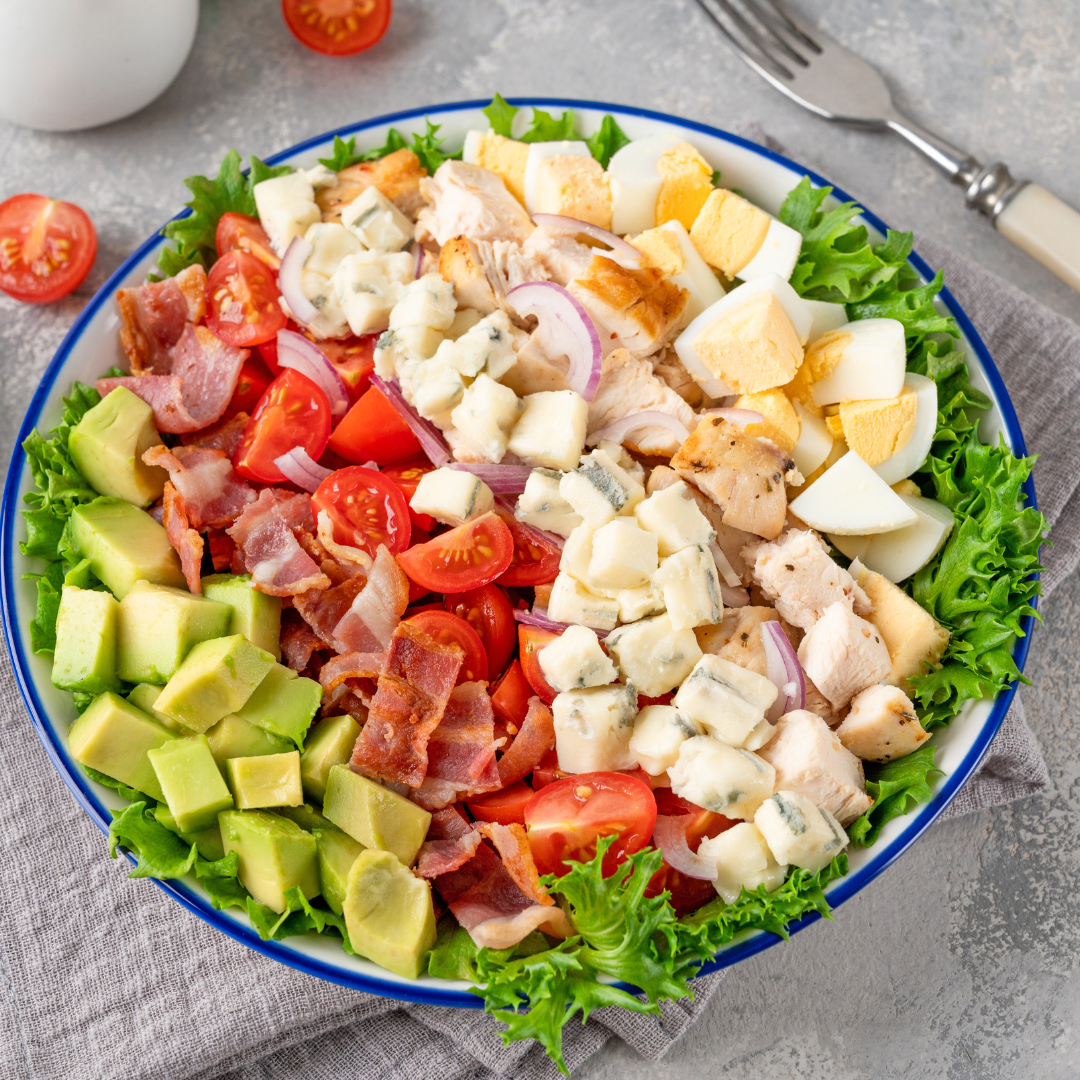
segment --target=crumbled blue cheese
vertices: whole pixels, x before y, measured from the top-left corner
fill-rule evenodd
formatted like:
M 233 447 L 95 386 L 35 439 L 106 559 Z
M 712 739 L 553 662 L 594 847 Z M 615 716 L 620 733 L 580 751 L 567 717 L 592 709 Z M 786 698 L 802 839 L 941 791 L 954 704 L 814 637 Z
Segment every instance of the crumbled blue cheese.
M 592 526 L 582 523 L 573 529 L 567 538 L 560 557 L 560 570 L 569 575 L 580 583 L 588 587 L 588 571 L 592 553 L 592 540 L 596 530 Z
M 315 201 L 312 183 L 304 172 L 295 172 L 268 179 L 254 185 L 252 192 L 260 222 L 270 238 L 273 249 L 282 256 L 293 239 L 298 236 L 303 236 L 311 225 L 321 221 L 321 212 Z
M 408 373 L 425 360 L 433 356 L 444 337 L 438 330 L 427 326 L 406 326 L 396 329 L 389 329 L 377 339 L 374 360 L 375 373 L 385 380 L 400 376 L 404 388 Z
M 775 776 L 773 767 L 751 752 L 731 747 L 709 735 L 687 739 L 680 748 L 678 761 L 668 770 L 673 792 L 695 804 L 730 818 L 753 819 L 760 806 L 773 792 Z
M 403 373 L 402 388 L 421 417 L 430 420 L 434 420 L 453 409 L 464 399 L 465 385 L 459 371 L 440 361 L 437 355 L 414 368 L 407 376 Z
M 767 743 L 776 730 L 765 718 L 765 713 L 777 697 L 777 688 L 770 680 L 748 669 L 715 655 L 708 654 L 701 657 L 676 694 L 674 705 L 703 725 L 709 734 L 732 746 L 755 750 Z
M 605 645 L 618 664 L 623 676 L 634 684 L 644 696 L 658 697 L 679 685 L 688 675 L 703 654 L 692 629 L 674 630 L 667 613 L 620 627 L 607 637 Z
M 677 762 L 681 744 L 688 739 L 704 734 L 704 729 L 694 720 L 673 706 L 667 705 L 650 705 L 640 710 L 634 722 L 634 731 L 628 746 L 638 765 L 646 772 L 654 776 L 663 774 Z
M 511 389 L 498 383 L 482 372 L 465 390 L 460 402 L 452 411 L 451 418 L 458 437 L 458 443 L 468 448 L 471 459 L 492 463 L 499 463 L 505 454 L 511 430 L 518 419 L 523 408 L 522 402 Z M 438 352 L 432 362 L 439 362 Z
M 675 628 L 679 629 L 720 623 L 723 615 L 719 576 L 710 549 L 700 544 L 685 548 L 663 560 L 651 580 L 663 591 L 665 606 Z
M 368 249 L 380 252 L 398 252 L 413 243 L 414 227 L 407 217 L 374 186 L 370 186 L 341 211 L 341 223 Z
M 559 769 L 569 773 L 581 773 L 597 771 L 614 771 L 634 768 L 635 760 L 629 749 L 637 707 L 637 694 L 633 685 L 615 684 L 559 693 L 552 705 Z
M 524 396 L 524 409 L 511 434 L 508 449 L 526 464 L 561 469 L 572 469 L 577 463 L 584 447 L 588 412 L 588 405 L 581 396 L 572 390 L 538 392 Z
M 430 327 L 439 331 L 447 331 L 453 323 L 456 307 L 452 284 L 443 280 L 438 273 L 429 273 L 407 285 L 402 291 L 401 297 L 391 313 L 389 324 L 391 331 L 408 326 L 419 326 Z
M 571 625 L 556 639 L 538 652 L 537 657 L 542 671 L 550 686 L 557 691 L 562 692 L 610 684 L 617 679 L 618 673 L 612 661 L 601 647 L 595 631 L 580 625 Z
M 467 377 L 474 377 L 485 371 L 492 379 L 499 380 L 516 363 L 517 351 L 525 342 L 526 335 L 512 326 L 506 313 L 500 310 L 481 319 L 455 339 L 444 342 L 439 351 L 440 356 Z
M 489 487 L 477 477 L 467 471 L 447 468 L 440 468 L 423 475 L 410 501 L 410 506 L 415 512 L 429 515 L 448 525 L 456 526 L 490 511 L 493 506 L 493 495 Z
M 653 584 L 649 583 L 639 588 L 616 590 L 613 598 L 619 603 L 620 615 L 620 622 L 625 623 L 635 622 L 648 616 L 664 612 L 663 593 Z
M 827 866 L 848 844 L 848 836 L 834 816 L 826 808 L 817 806 L 810 800 L 797 792 L 786 790 L 777 792 L 761 805 L 754 816 L 754 823 L 761 832 L 776 860 L 815 872 Z
M 579 466 L 564 475 L 560 483 L 560 494 L 586 522 L 596 527 L 603 525 L 620 515 L 632 513 L 634 509 L 644 498 L 644 488 L 605 451 L 599 448 L 581 458 Z
M 391 311 L 400 298 L 402 290 L 413 279 L 412 258 L 407 254 L 394 254 L 384 255 L 370 251 L 361 251 L 346 256 L 341 260 L 331 280 L 338 303 L 345 313 L 351 331 L 358 336 L 387 329 Z
M 319 222 L 310 226 L 307 230 L 304 238 L 312 247 L 312 251 L 305 262 L 304 269 L 330 278 L 336 272 L 342 259 L 361 250 L 360 242 L 340 224 Z
M 636 506 L 634 513 L 640 527 L 657 535 L 659 555 L 665 558 L 693 545 L 708 545 L 716 536 L 715 530 L 701 511 L 684 480 L 655 492 Z
M 519 521 L 567 538 L 576 527 L 582 523 L 582 519 L 562 497 L 559 492 L 562 471 L 545 468 L 534 468 L 529 475 L 523 492 L 519 497 L 515 510 L 515 516 Z
M 553 584 L 548 603 L 548 615 L 552 620 L 569 624 L 574 623 L 604 631 L 612 630 L 618 621 L 619 607 L 617 601 L 594 594 L 566 573 L 560 572 Z
M 770 892 L 778 888 L 785 880 L 788 866 L 778 863 L 761 833 L 752 822 L 742 822 L 714 837 L 704 839 L 698 847 L 698 856 L 716 861 L 718 875 L 713 884 L 720 897 L 729 904 L 737 900 L 743 888 L 752 891 L 763 885 Z
M 586 583 L 590 588 L 619 590 L 637 588 L 647 585 L 658 566 L 657 539 L 655 535 L 640 529 L 631 517 L 618 517 L 597 529 L 592 538 L 591 555 L 588 565 Z

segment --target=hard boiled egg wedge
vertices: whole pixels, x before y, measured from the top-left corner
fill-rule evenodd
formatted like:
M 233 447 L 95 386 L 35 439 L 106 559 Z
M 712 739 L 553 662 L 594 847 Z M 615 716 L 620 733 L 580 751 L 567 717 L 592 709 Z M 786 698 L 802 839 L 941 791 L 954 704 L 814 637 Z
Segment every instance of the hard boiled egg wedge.
M 669 277 L 673 283 L 688 291 L 689 295 L 682 318 L 687 323 L 724 296 L 724 290 L 716 276 L 705 262 L 694 246 L 685 227 L 677 220 L 673 219 L 658 227 L 671 233 L 677 241 L 683 264 L 683 270 Z
M 834 444 L 834 438 L 824 420 L 812 413 L 799 401 L 795 399 L 792 403 L 800 424 L 799 436 L 791 452 L 791 456 L 797 468 L 804 478 L 810 476 L 827 458 Z
M 535 201 L 537 174 L 540 161 L 547 158 L 569 156 L 591 157 L 592 156 L 585 142 L 581 141 L 564 140 L 559 141 L 530 143 L 526 161 L 524 183 L 525 205 L 530 214 L 535 212 Z
M 906 356 L 904 327 L 897 319 L 875 318 L 848 323 L 820 337 L 807 351 L 805 361 L 813 372 L 821 370 L 828 372 L 812 383 L 811 393 L 815 404 L 820 407 L 847 401 L 894 398 L 898 396 L 904 383 Z
M 759 248 L 748 263 L 740 269 L 737 276 L 745 282 L 769 274 L 777 274 L 785 280 L 789 279 L 793 271 L 801 251 L 803 236 L 798 231 L 774 218 L 770 221 L 766 235 Z
M 662 178 L 657 167 L 658 160 L 669 150 L 680 143 L 679 139 L 668 135 L 657 134 L 634 140 L 613 154 L 608 165 L 613 207 L 612 231 L 619 235 L 637 234 L 655 227 L 656 205 L 662 184 Z
M 811 344 L 827 332 L 837 329 L 848 322 L 848 318 L 845 305 L 841 304 L 807 299 L 803 301 L 811 311 L 812 321 L 807 341 Z
M 916 395 L 916 413 L 914 430 L 906 443 L 894 454 L 873 469 L 887 484 L 891 485 L 911 475 L 920 468 L 930 452 L 937 424 L 938 395 L 936 382 L 923 375 L 909 372 L 904 375 L 904 385 L 914 390 Z

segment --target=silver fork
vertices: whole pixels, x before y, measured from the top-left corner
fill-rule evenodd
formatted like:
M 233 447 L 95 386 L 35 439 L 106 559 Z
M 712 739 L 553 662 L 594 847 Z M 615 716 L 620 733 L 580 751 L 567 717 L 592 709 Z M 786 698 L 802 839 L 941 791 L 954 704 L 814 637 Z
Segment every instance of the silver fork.
M 696 0 L 741 57 L 757 73 L 792 100 L 822 118 L 869 131 L 890 131 L 900 136 L 933 161 L 951 181 L 965 188 L 967 205 L 988 217 L 1000 232 L 1080 292 L 1080 214 L 1036 183 L 1014 179 L 1004 162 L 984 166 L 972 156 L 905 117 L 896 108 L 885 80 L 875 67 L 796 15 L 782 0 Z

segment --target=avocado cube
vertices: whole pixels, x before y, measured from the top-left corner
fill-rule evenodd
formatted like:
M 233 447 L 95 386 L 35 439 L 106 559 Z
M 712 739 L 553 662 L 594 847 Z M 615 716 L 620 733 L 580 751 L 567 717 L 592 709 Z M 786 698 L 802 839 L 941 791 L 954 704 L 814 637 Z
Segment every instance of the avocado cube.
M 195 645 L 166 684 L 156 703 L 156 709 L 196 732 L 205 732 L 225 716 L 239 711 L 274 664 L 273 658 L 239 634 L 201 642 Z
M 218 812 L 233 808 L 233 799 L 213 758 L 206 735 L 199 735 L 172 741 L 148 752 L 148 757 L 160 784 L 169 810 L 180 832 L 186 833 L 196 832 L 216 824 Z
M 280 660 L 280 631 L 282 602 L 281 598 L 268 595 L 257 590 L 253 585 L 251 575 L 214 574 L 202 578 L 203 595 L 209 599 L 228 604 L 232 610 L 232 619 L 227 634 L 242 634 L 255 645 L 274 655 L 276 660 Z
M 200 642 L 228 636 L 232 610 L 226 605 L 176 588 L 138 580 L 120 602 L 117 644 L 118 670 L 120 677 L 126 681 L 165 684 L 175 673 L 193 646 Z
M 152 716 L 166 727 L 180 735 L 186 735 L 190 733 L 188 728 L 155 709 L 155 704 L 163 688 L 158 685 L 139 683 L 127 694 L 127 700 L 138 708 Z
M 329 771 L 335 765 L 346 765 L 350 759 L 353 748 L 361 730 L 360 726 L 352 716 L 346 714 L 324 719 L 312 730 L 301 758 L 301 778 L 305 794 L 320 801 L 324 798 Z
M 310 804 L 304 803 L 296 806 L 282 806 L 274 808 L 274 812 L 289 818 L 295 822 L 307 831 L 312 832 L 317 829 L 321 829 L 329 831 L 341 831 Z
M 86 413 L 69 434 L 68 449 L 73 461 L 93 489 L 102 495 L 118 497 L 138 506 L 147 506 L 161 497 L 168 472 L 163 468 L 146 465 L 142 459 L 143 452 L 163 442 L 155 426 L 152 408 L 126 387 L 117 387 Z
M 315 829 L 320 884 L 322 895 L 334 912 L 341 916 L 346 895 L 348 874 L 357 856 L 365 849 L 362 845 L 343 832 L 331 826 L 329 830 Z
M 154 814 L 160 824 L 176 834 L 188 844 L 195 844 L 199 854 L 209 861 L 215 861 L 225 856 L 220 829 L 216 824 L 197 832 L 189 833 L 181 832 L 166 804 L 160 803 L 154 809 Z
M 227 760 L 231 758 L 251 757 L 287 753 L 292 749 L 292 744 L 256 727 L 234 713 L 226 716 L 206 732 L 213 755 L 220 769 L 224 772 Z
M 350 941 L 357 951 L 388 970 L 408 978 L 417 978 L 422 970 L 424 956 L 435 944 L 436 926 L 429 882 L 417 877 L 390 852 L 370 849 L 360 852 L 349 870 L 343 912 Z
M 299 806 L 304 802 L 300 777 L 299 752 L 294 750 L 288 753 L 227 759 L 226 764 L 226 775 L 238 808 L 242 809 Z
M 145 511 L 120 498 L 102 497 L 74 508 L 70 518 L 73 539 L 81 557 L 89 560 L 92 571 L 120 601 L 124 598 L 136 581 L 143 580 L 183 589 L 186 585 L 179 557 L 169 542 L 164 528 Z
M 367 848 L 374 848 L 391 852 L 407 867 L 412 865 L 426 836 L 431 819 L 431 814 L 406 798 L 343 765 L 335 765 L 330 769 L 323 806 L 324 816 Z
M 87 590 L 64 584 L 62 588 L 56 626 L 56 645 L 53 656 L 52 683 L 62 689 L 96 694 L 121 689 L 116 668 L 117 627 L 119 606 L 113 595 L 102 591 Z
M 218 820 L 225 853 L 237 852 L 239 865 L 238 874 L 240 881 L 256 901 L 279 913 L 286 910 L 284 892 L 298 886 L 309 901 L 320 893 L 316 838 L 288 819 L 261 810 L 230 810 L 221 812 Z
M 165 797 L 147 753 L 176 739 L 176 735 L 153 718 L 113 692 L 106 692 L 98 697 L 72 725 L 68 735 L 70 753 L 78 762 L 142 792 L 159 801 L 164 801 Z
M 305 736 L 313 718 L 321 703 L 322 687 L 317 681 L 299 677 L 296 672 L 280 664 L 275 664 L 236 715 L 273 735 L 293 741 L 299 750 L 303 749 Z

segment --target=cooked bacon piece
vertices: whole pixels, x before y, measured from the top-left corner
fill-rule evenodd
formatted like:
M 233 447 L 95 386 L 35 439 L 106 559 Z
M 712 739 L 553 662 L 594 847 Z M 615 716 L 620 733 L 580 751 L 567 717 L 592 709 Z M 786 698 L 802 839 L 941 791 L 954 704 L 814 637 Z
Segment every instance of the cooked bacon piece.
M 164 485 L 163 504 L 163 523 L 170 543 L 180 556 L 182 569 L 190 591 L 195 594 L 201 594 L 201 568 L 204 545 L 203 539 L 199 532 L 192 528 L 186 512 L 184 500 L 172 483 L 168 481 Z
M 325 663 L 320 671 L 319 680 L 324 690 L 324 700 L 334 701 L 340 694 L 334 692 L 344 686 L 358 692 L 358 696 L 369 701 L 375 694 L 378 680 L 383 670 L 386 658 L 385 653 L 352 653 L 333 657 Z M 314 648 L 323 647 L 321 643 Z M 284 639 L 282 645 L 284 651 Z
M 550 936 L 565 939 L 575 933 L 572 925 L 561 907 L 534 904 L 513 915 L 487 918 L 475 925 L 466 928 L 477 946 L 495 949 L 504 949 L 515 946 L 536 929 Z M 459 905 L 468 919 L 474 919 L 486 910 L 483 902 L 466 907 Z M 458 914 L 460 923 L 463 917 Z
M 363 162 L 347 167 L 338 173 L 336 183 L 319 188 L 314 194 L 324 222 L 340 222 L 342 210 L 352 202 L 368 187 L 374 186 L 411 219 L 424 203 L 420 190 L 420 180 L 427 174 L 414 151 L 402 148 L 374 162 Z
M 187 323 L 198 323 L 205 315 L 206 272 L 201 265 L 196 264 L 163 281 L 117 291 L 117 299 L 123 325 L 120 330 L 121 343 L 130 362 L 133 375 L 148 373 L 167 374 L 171 371 L 171 350 L 179 340 Z
M 333 525 L 327 510 L 320 510 L 318 514 L 317 540 L 326 553 L 334 558 L 350 576 L 359 573 L 367 574 L 371 569 L 373 561 L 370 555 L 364 550 L 348 545 L 336 543 L 333 533 Z
M 318 649 L 326 646 L 303 620 L 283 622 L 280 637 L 280 645 L 284 661 L 289 668 L 298 672 L 303 671 L 310 665 L 312 654 Z
M 484 837 L 493 843 L 503 861 L 505 868 L 521 891 L 535 902 L 545 906 L 553 906 L 554 900 L 539 883 L 539 874 L 532 856 L 524 826 L 514 823 L 507 825 L 491 822 L 478 822 L 477 827 Z
M 194 433 L 181 434 L 181 441 L 184 446 L 193 446 L 224 451 L 230 459 L 234 457 L 242 439 L 244 430 L 250 417 L 246 412 L 238 412 L 234 416 Z
M 425 878 L 434 878 L 458 869 L 472 858 L 483 839 L 478 830 L 455 809 L 442 809 L 434 812 L 425 842 L 420 849 L 416 871 L 419 876 Z
M 522 779 L 536 767 L 546 752 L 555 746 L 555 733 L 552 712 L 539 697 L 530 697 L 528 710 L 520 730 L 507 750 L 498 761 L 498 770 L 502 787 L 507 787 Z
M 358 575 L 323 590 L 314 589 L 294 597 L 294 607 L 327 647 L 334 647 L 334 630 L 366 583 L 365 575 Z M 326 567 L 322 563 L 325 574 Z
M 380 545 L 363 589 L 355 598 L 350 607 L 333 629 L 332 638 L 337 652 L 376 651 L 388 648 L 408 603 L 409 583 L 404 572 L 384 545 Z
M 170 450 L 160 444 L 144 452 L 143 461 L 149 465 L 163 467 L 169 471 L 171 481 L 183 499 L 186 512 L 192 527 L 200 531 L 209 526 L 222 527 L 232 523 L 245 507 L 256 500 L 256 492 L 235 470 L 225 452 L 221 450 L 182 446 Z
M 223 572 L 230 567 L 235 550 L 235 545 L 232 539 L 225 533 L 224 529 L 210 527 L 207 531 L 207 542 L 215 572 Z
M 440 644 L 412 624 L 402 623 L 395 630 L 389 643 L 384 673 L 403 679 L 434 699 L 442 702 L 440 716 L 452 694 L 464 655 L 458 646 Z M 476 693 L 469 691 L 458 699 L 472 704 Z

